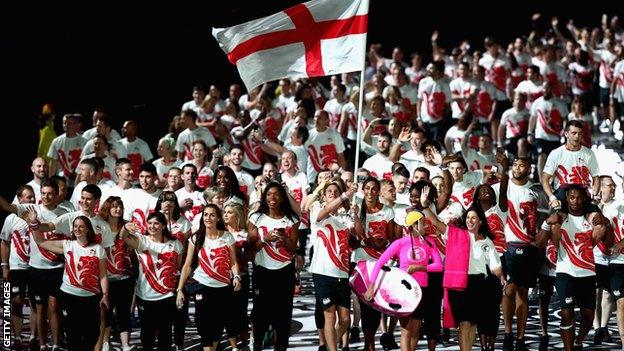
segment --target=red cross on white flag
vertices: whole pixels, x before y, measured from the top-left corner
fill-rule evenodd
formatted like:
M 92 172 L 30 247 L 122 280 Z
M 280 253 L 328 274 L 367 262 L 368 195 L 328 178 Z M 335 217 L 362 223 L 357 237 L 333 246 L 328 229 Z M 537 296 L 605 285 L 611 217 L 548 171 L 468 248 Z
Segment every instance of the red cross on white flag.
M 249 91 L 265 82 L 287 77 L 295 78 L 322 76 L 363 70 L 366 38 L 369 0 L 314 0 L 295 6 L 275 14 L 228 28 L 214 28 L 212 33 L 232 63 L 236 64 L 242 79 Z

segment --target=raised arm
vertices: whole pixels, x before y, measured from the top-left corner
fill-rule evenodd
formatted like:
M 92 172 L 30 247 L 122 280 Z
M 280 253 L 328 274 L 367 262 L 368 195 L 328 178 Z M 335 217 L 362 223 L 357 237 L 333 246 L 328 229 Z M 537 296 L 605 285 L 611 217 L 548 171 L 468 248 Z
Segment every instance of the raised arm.
M 448 169 L 444 169 L 442 172 L 444 183 L 443 191 L 439 193 L 436 202 L 436 210 L 439 212 L 447 207 L 450 200 L 452 190 L 453 182 L 452 177 Z
M 37 214 L 34 209 L 30 208 L 28 212 L 28 223 L 32 233 L 33 238 L 39 247 L 56 254 L 62 255 L 64 253 L 63 246 L 64 240 L 48 240 L 44 239 L 41 233 L 40 224 L 41 224 L 37 218 Z
M 139 244 L 139 240 L 137 236 L 131 233 L 141 232 L 139 228 L 135 223 L 131 222 L 127 222 L 121 229 L 119 234 L 121 239 L 124 241 L 127 246 L 131 248 L 136 250 Z
M 508 171 L 509 165 L 509 161 L 502 151 L 503 150 L 498 150 L 496 156 L 497 162 L 501 165 L 501 169 L 499 171 L 501 178 L 499 193 L 498 205 L 500 209 L 505 213 L 508 209 L 508 203 L 507 194 L 509 179 Z
M 411 138 L 411 127 L 404 127 L 401 131 L 398 138 L 396 144 L 395 142 L 390 151 L 389 159 L 393 162 L 399 162 L 401 154 L 401 148 L 402 144 L 410 142 Z
M 351 199 L 357 191 L 358 185 L 353 183 L 346 192 L 342 194 L 337 198 L 325 204 L 319 212 L 316 218 L 317 222 L 321 221 L 325 219 L 332 213 L 342 206 L 345 202 Z
M 436 228 L 437 232 L 442 233 L 446 232 L 447 226 L 444 222 L 440 221 L 436 214 L 429 208 L 429 202 L 428 198 L 430 189 L 429 186 L 425 186 L 421 192 L 420 200 L 424 215 L 429 219 Z

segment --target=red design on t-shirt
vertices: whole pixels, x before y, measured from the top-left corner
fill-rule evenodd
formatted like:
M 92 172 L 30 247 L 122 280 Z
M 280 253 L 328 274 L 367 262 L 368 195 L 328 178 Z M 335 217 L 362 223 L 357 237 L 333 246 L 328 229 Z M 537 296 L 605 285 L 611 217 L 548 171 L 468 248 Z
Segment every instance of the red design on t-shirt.
M 178 253 L 174 251 L 159 253 L 157 257 L 158 262 L 154 263 L 152 256 L 148 250 L 141 253 L 144 258 L 139 260 L 141 264 L 146 280 L 153 290 L 164 295 L 173 292 L 176 286 L 176 280 Z
M 269 257 L 276 261 L 281 262 L 286 262 L 291 260 L 294 256 L 294 252 L 285 246 L 280 242 L 274 242 L 263 245 L 263 249 Z M 263 236 L 263 237 L 268 236 L 269 232 L 267 226 L 261 226 L 257 228 L 263 232 L 259 234 Z M 287 236 L 291 232 L 291 227 L 283 228 Z
M 383 220 L 381 221 L 377 221 L 367 222 L 368 230 L 366 234 L 366 238 L 384 239 L 388 239 L 388 221 Z M 370 247 L 364 247 L 364 251 L 370 256 L 376 259 L 380 257 L 382 252 Z
M 562 128 L 562 118 L 560 113 L 558 109 L 552 108 L 549 113 L 546 117 L 541 110 L 537 109 L 537 114 L 538 120 L 544 130 L 548 134 L 550 134 L 555 136 L 559 136 L 561 132 Z
M 100 292 L 99 285 L 99 259 L 95 256 L 81 256 L 78 263 L 76 266 L 73 252 L 68 250 L 67 254 L 70 261 L 65 264 L 65 271 L 71 284 L 76 287 L 96 294 Z
M 138 180 L 138 179 L 140 172 L 140 167 L 143 162 L 143 158 L 141 154 L 139 153 L 128 153 L 126 158 L 130 159 L 133 171 L 133 180 Z
M 537 204 L 535 201 L 527 202 L 521 202 L 517 211 L 511 200 L 508 200 L 509 215 L 506 222 L 513 234 L 524 243 L 530 243 L 535 236 L 536 226 L 536 216 Z M 520 223 L 520 219 L 522 219 L 524 229 L 521 228 Z
M 570 172 L 562 165 L 558 165 L 556 170 L 555 175 L 559 181 L 560 185 L 569 184 L 578 184 L 586 187 L 590 185 L 591 178 L 589 168 L 586 166 L 574 166 Z
M 476 98 L 475 111 L 478 116 L 484 117 L 488 117 L 492 111 L 492 106 L 494 101 L 488 92 L 484 90 L 480 90 L 478 93 Z
M 110 251 L 112 253 L 107 258 L 107 267 L 108 271 L 112 274 L 119 275 L 130 275 L 131 262 L 130 257 L 125 245 L 124 241 L 120 238 L 116 237 L 113 245 Z
M 225 284 L 229 284 L 231 263 L 230 260 L 230 252 L 228 246 L 222 246 L 217 248 L 211 249 L 209 256 L 206 252 L 207 250 L 205 247 L 200 250 L 200 252 L 198 261 L 203 271 L 210 277 Z
M 491 70 L 489 70 L 489 77 L 490 81 L 494 84 L 497 89 L 501 91 L 505 91 L 506 89 L 506 70 L 504 66 L 493 66 Z
M 574 233 L 574 242 L 572 242 L 566 230 L 561 227 L 562 236 L 561 243 L 567 253 L 571 263 L 579 268 L 595 271 L 594 254 L 593 255 L 592 237 L 593 229 L 585 232 Z M 574 249 L 576 245 L 578 247 L 578 251 Z
M 349 231 L 346 229 L 336 231 L 330 223 L 325 225 L 329 232 L 329 237 L 321 230 L 317 231 L 317 236 L 321 239 L 331 260 L 337 268 L 345 272 L 349 272 L 349 262 L 351 251 L 348 241 L 349 239 Z
M 424 93 L 424 99 L 427 112 L 430 117 L 435 120 L 440 119 L 443 117 L 446 100 L 446 96 L 445 96 L 444 92 L 439 91 L 437 92 L 433 92 L 432 94 Z
M 65 177 L 70 177 L 71 175 L 78 165 L 82 149 L 68 150 L 69 156 L 65 154 L 64 150 L 58 150 L 58 155 L 59 163 L 63 171 Z
M 493 236 L 494 237 L 493 242 L 498 253 L 504 253 L 507 249 L 504 231 L 504 226 L 502 220 L 498 214 L 492 213 L 487 217 L 487 221 L 489 229 Z
M 16 254 L 18 255 L 23 262 L 29 262 L 30 251 L 29 246 L 30 241 L 28 236 L 22 236 L 18 230 L 14 230 L 11 236 L 11 244 L 15 249 Z
M 61 261 L 62 261 L 62 256 L 51 252 L 43 248 L 37 244 L 38 247 L 41 254 L 43 258 L 47 259 L 50 263 Z M 44 239 L 49 240 L 63 240 L 66 238 L 62 235 L 58 234 L 54 232 L 43 232 L 42 235 Z

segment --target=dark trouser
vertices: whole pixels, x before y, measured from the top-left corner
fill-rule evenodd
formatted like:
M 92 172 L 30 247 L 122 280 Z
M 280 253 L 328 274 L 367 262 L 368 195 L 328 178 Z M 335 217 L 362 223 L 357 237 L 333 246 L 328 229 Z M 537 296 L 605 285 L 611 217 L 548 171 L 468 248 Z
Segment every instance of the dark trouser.
M 248 306 L 250 278 L 248 274 L 241 274 L 241 290 L 232 292 L 232 307 L 231 311 L 232 317 L 227 320 L 225 325 L 227 336 L 230 337 L 238 336 L 243 332 L 247 332 L 249 329 Z
M 161 300 L 151 301 L 143 300 L 137 297 L 137 303 L 139 312 L 141 331 L 141 341 L 144 351 L 150 351 L 154 350 L 156 335 L 158 335 L 158 342 L 157 351 L 170 351 L 172 340 L 172 327 L 176 312 L 175 297 L 169 297 Z
M 443 272 L 429 272 L 428 276 L 427 294 L 429 295 L 428 302 L 434 306 L 430 306 L 426 310 L 423 320 L 423 331 L 427 336 L 427 340 L 439 340 L 441 328 L 441 312 L 443 296 L 443 290 L 442 286 L 443 276 Z
M 133 278 L 128 278 L 121 280 L 110 280 L 109 283 L 110 304 L 106 321 L 106 326 L 110 328 L 113 318 L 113 311 L 115 312 L 116 320 L 119 332 L 130 332 L 130 310 L 132 301 L 132 297 L 134 293 L 134 287 L 135 283 Z
M 181 347 L 184 343 L 184 339 L 187 320 L 188 316 L 189 306 L 189 299 L 185 298 L 184 304 L 181 309 L 176 309 L 175 313 L 173 329 L 174 335 L 174 344 Z
M 67 332 L 68 349 L 71 351 L 92 351 L 97 343 L 100 331 L 100 308 L 99 303 L 101 299 L 101 295 L 97 295 L 88 297 L 75 296 L 61 291 L 60 302 L 63 322 Z
M 203 286 L 194 295 L 196 311 L 195 313 L 198 332 L 201 338 L 201 347 L 212 347 L 214 342 L 221 341 L 223 330 L 226 324 L 226 320 L 232 318 L 232 294 L 233 290 L 232 286 L 218 287 L 211 287 Z
M 288 349 L 288 341 L 290 333 L 295 281 L 295 266 L 292 262 L 288 265 L 278 270 L 272 270 L 256 265 L 253 272 L 254 302 L 251 317 L 253 328 L 254 344 L 253 351 L 258 351 L 262 350 L 263 346 L 262 340 L 270 324 L 275 332 L 275 351 L 282 351 Z

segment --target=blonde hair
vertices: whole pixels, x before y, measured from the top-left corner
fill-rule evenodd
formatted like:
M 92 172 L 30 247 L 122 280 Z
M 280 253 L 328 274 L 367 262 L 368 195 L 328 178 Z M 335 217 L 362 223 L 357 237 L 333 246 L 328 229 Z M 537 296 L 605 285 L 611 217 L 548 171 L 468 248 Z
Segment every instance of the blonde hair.
M 238 218 L 237 220 L 237 224 L 240 230 L 245 229 L 246 225 L 246 216 L 245 216 L 243 207 L 239 204 L 235 202 L 228 202 L 224 204 L 224 214 L 226 208 L 232 208 L 232 209 Z

